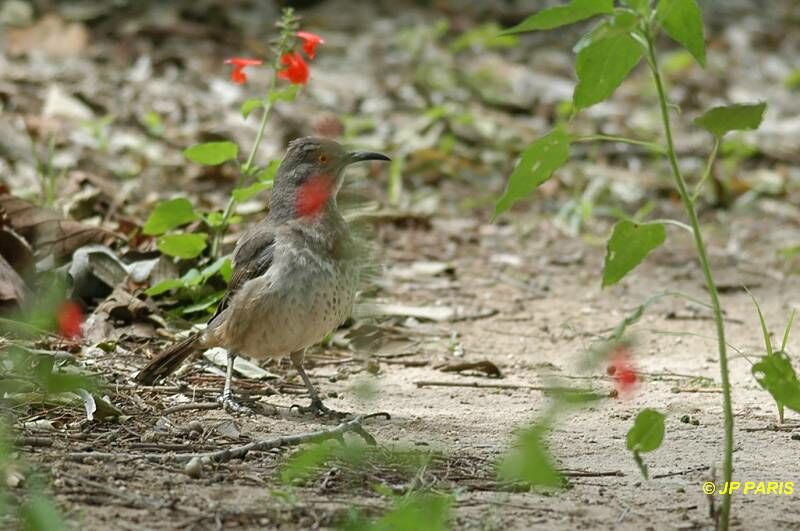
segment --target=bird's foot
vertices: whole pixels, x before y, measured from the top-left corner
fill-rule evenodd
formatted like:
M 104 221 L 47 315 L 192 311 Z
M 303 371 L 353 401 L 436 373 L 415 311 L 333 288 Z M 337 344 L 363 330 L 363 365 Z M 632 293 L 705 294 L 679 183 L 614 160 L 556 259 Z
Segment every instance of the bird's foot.
M 310 413 L 318 417 L 325 417 L 338 420 L 350 418 L 353 416 L 351 413 L 341 412 L 328 408 L 319 398 L 315 399 L 312 399 L 311 403 L 307 406 L 302 406 L 294 403 L 290 408 L 290 410 L 296 410 L 301 414 L 306 414 Z
M 219 402 L 224 410 L 230 413 L 246 414 L 250 415 L 254 414 L 253 410 L 247 407 L 242 405 L 235 401 L 231 393 L 224 393 L 218 397 L 217 402 Z

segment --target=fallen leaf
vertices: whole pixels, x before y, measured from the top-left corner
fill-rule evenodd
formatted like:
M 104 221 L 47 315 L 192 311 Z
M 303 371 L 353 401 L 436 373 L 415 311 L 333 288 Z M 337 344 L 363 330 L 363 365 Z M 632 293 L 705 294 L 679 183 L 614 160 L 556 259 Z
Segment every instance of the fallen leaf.
M 493 362 L 486 360 L 475 362 L 468 362 L 453 364 L 447 364 L 434 367 L 444 372 L 479 371 L 492 378 L 502 378 L 502 374 L 498 367 Z
M 10 226 L 7 221 L 0 217 L 0 254 L 15 271 L 22 274 L 30 269 L 34 264 L 34 260 L 33 251 L 27 241 Z
M 37 206 L 30 202 L 11 195 L 1 195 L 0 200 L 0 214 L 4 215 L 14 230 L 27 239 L 36 250 L 37 258 L 52 254 L 56 260 L 65 258 L 70 255 L 77 249 L 89 243 L 112 238 L 122 238 L 113 232 L 96 227 L 89 226 L 74 220 L 64 218 L 54 211 Z
M 79 55 L 88 46 L 89 32 L 82 23 L 69 23 L 52 14 L 47 14 L 30 27 L 8 29 L 6 33 L 6 48 L 10 56 L 17 56 L 39 51 L 55 57 L 67 57 Z
M 27 289 L 23 280 L 9 264 L 1 254 L 0 257 L 0 307 L 5 309 L 9 308 L 18 307 L 25 300 L 27 293 Z

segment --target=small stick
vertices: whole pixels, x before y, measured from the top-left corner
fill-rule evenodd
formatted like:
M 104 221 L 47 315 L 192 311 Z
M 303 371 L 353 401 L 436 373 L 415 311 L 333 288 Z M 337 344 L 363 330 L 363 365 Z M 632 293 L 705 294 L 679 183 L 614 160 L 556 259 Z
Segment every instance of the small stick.
M 238 458 L 242 458 L 251 451 L 266 451 L 277 448 L 295 446 L 307 443 L 318 442 L 335 438 L 341 441 L 345 433 L 354 433 L 362 437 L 368 444 L 373 445 L 377 444 L 374 438 L 363 429 L 361 422 L 370 416 L 360 416 L 342 423 L 333 428 L 294 435 L 283 436 L 251 442 L 243 445 L 211 452 L 195 453 L 163 454 L 144 454 L 101 452 L 74 452 L 65 454 L 66 459 L 80 462 L 86 459 L 113 460 L 120 459 L 128 460 L 141 459 L 157 463 L 175 462 L 180 463 L 188 463 L 195 460 L 199 466 L 213 462 L 220 463 Z
M 166 409 L 161 414 L 166 415 L 173 413 L 182 411 L 199 410 L 209 410 L 218 409 L 223 406 L 218 402 L 201 402 L 199 403 L 189 403 L 179 404 Z
M 760 427 L 752 428 L 742 428 L 742 431 L 748 432 L 771 431 L 782 431 L 789 432 L 797 430 L 800 426 L 796 424 L 787 425 L 783 425 L 769 424 L 770 425 Z
M 657 479 L 671 477 L 675 476 L 682 475 L 694 472 L 705 471 L 711 468 L 707 465 L 702 465 L 696 467 L 690 468 L 686 470 L 674 472 L 659 474 L 652 476 L 652 479 Z
M 566 387 L 552 386 L 536 386 L 523 384 L 497 383 L 465 382 L 426 381 L 425 381 L 417 381 L 413 383 L 418 387 L 459 387 L 482 388 L 507 389 L 522 389 L 554 393 L 593 393 L 594 391 L 590 389 L 575 389 Z
M 720 388 L 690 388 L 672 387 L 671 390 L 672 393 L 721 393 L 724 391 Z
M 31 436 L 22 436 L 14 439 L 14 445 L 19 446 L 49 447 L 53 445 L 53 441 L 51 437 Z
M 622 477 L 626 475 L 621 470 L 609 471 L 584 471 L 576 470 L 572 471 L 568 470 L 561 470 L 560 473 L 567 477 L 579 478 L 584 477 Z

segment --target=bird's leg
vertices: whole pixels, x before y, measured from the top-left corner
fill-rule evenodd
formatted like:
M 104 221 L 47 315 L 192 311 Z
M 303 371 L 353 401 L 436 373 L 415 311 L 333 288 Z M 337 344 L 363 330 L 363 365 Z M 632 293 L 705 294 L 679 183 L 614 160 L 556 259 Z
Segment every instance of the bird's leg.
M 291 409 L 296 409 L 302 413 L 312 413 L 318 416 L 326 416 L 334 418 L 341 418 L 349 416 L 349 413 L 344 413 L 329 409 L 325 406 L 320 398 L 318 393 L 307 374 L 304 368 L 303 363 L 305 351 L 303 350 L 291 353 L 290 357 L 293 365 L 301 377 L 307 389 L 311 399 L 310 406 L 291 405 Z
M 233 413 L 252 413 L 250 409 L 237 403 L 233 398 L 232 389 L 231 390 L 234 364 L 237 354 L 236 352 L 228 351 L 227 356 L 227 368 L 223 391 L 218 400 L 226 411 Z

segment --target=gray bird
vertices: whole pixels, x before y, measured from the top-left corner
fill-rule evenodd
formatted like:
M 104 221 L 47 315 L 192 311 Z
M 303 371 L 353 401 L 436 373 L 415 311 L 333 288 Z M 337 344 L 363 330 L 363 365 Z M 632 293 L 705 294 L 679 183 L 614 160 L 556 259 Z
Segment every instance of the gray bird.
M 292 141 L 277 171 L 267 216 L 247 231 L 238 242 L 232 255 L 233 273 L 226 294 L 204 331 L 196 333 L 168 348 L 140 371 L 136 378 L 138 382 L 149 385 L 174 371 L 195 352 L 214 347 L 225 347 L 228 352 L 227 375 L 220 400 L 226 409 L 236 411 L 244 409 L 232 399 L 231 382 L 234 360 L 239 354 L 254 358 L 279 358 L 288 355 L 308 390 L 312 402 L 300 411 L 330 415 L 334 413 L 324 405 L 303 367 L 305 349 L 320 341 L 350 315 L 364 262 L 364 252 L 337 208 L 336 196 L 342 185 L 345 167 L 355 162 L 373 160 L 391 160 L 386 155 L 372 152 L 347 152 L 340 144 L 328 139 L 305 137 Z

